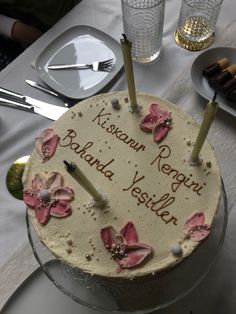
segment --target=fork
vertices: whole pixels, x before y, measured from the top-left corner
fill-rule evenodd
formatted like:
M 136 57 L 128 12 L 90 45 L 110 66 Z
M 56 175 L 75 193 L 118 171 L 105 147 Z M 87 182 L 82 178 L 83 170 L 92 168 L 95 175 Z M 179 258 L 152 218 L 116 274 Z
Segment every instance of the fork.
M 47 68 L 51 70 L 74 69 L 91 69 L 91 70 L 96 72 L 99 71 L 110 72 L 112 69 L 114 65 L 114 59 L 109 59 L 107 60 L 101 61 L 97 61 L 90 64 L 60 64 L 48 65 Z

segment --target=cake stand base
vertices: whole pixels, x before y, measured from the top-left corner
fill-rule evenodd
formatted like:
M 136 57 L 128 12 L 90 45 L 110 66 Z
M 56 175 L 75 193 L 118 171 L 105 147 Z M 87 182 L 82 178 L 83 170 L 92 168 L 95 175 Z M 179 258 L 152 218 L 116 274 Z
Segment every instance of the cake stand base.
M 22 283 L 12 295 L 3 307 L 0 314 L 21 314 L 32 313 L 32 308 L 34 314 L 63 314 L 67 313 L 86 314 L 97 314 L 100 312 L 81 305 L 74 301 L 54 286 L 54 285 L 45 275 L 40 266 Z M 152 314 L 199 314 L 198 300 L 194 294 L 193 297 L 185 298 L 182 303 L 178 303 L 168 308 L 152 312 Z M 48 266 L 50 268 L 58 267 L 55 264 L 50 262 Z

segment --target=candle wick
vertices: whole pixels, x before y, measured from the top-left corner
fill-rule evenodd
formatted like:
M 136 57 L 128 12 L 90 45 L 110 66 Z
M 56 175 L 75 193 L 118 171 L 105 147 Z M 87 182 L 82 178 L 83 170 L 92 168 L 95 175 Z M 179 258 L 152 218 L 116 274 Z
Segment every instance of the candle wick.
M 70 172 L 74 170 L 75 169 L 73 165 L 65 160 L 63 160 L 63 162 L 65 165 L 67 171 Z
M 212 101 L 213 102 L 215 102 L 217 95 L 217 91 L 215 91 Z

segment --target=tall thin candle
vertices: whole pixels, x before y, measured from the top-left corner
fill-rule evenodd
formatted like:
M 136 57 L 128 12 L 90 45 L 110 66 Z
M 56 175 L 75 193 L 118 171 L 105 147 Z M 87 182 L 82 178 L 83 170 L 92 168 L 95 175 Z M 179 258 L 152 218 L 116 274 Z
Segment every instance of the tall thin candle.
M 218 103 L 214 100 L 216 100 L 217 93 L 216 92 L 212 100 L 208 102 L 204 115 L 204 116 L 194 147 L 191 156 L 191 161 L 195 162 L 199 162 L 199 154 L 201 150 L 208 133 L 212 122 L 214 120 L 218 107 Z
M 83 173 L 75 163 L 73 162 L 70 163 L 64 160 L 63 162 L 64 162 L 67 172 L 87 191 L 93 198 L 97 207 L 105 207 L 107 202 L 103 196 L 99 193 L 89 180 Z
M 133 67 L 131 54 L 131 50 L 132 46 L 131 42 L 127 39 L 125 35 L 123 33 L 123 38 L 120 40 L 122 49 L 124 64 L 125 71 L 127 80 L 128 89 L 130 101 L 130 106 L 132 111 L 137 111 L 138 109 L 138 107 L 136 95 L 135 84 L 133 72 Z

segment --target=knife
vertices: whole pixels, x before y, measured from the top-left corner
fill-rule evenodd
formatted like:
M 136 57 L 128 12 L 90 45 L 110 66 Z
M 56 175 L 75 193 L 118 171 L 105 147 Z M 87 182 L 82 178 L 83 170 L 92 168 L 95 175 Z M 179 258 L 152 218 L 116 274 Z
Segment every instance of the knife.
M 55 92 L 48 89 L 38 83 L 35 82 L 31 80 L 26 79 L 25 82 L 31 86 L 38 89 L 43 91 L 47 93 L 60 98 L 60 95 Z
M 41 101 L 38 100 L 28 96 L 19 94 L 8 90 L 3 88 L 0 88 L 0 103 L 3 105 L 21 109 L 29 111 L 35 113 L 39 114 L 52 120 L 56 120 L 69 109 L 67 108 L 54 105 Z
M 26 79 L 25 82 L 31 86 L 37 89 L 45 92 L 58 98 L 62 100 L 62 97 L 57 93 L 46 88 L 38 83 L 35 82 L 31 80 Z M 69 107 L 68 103 L 66 102 L 64 102 L 64 106 Z

